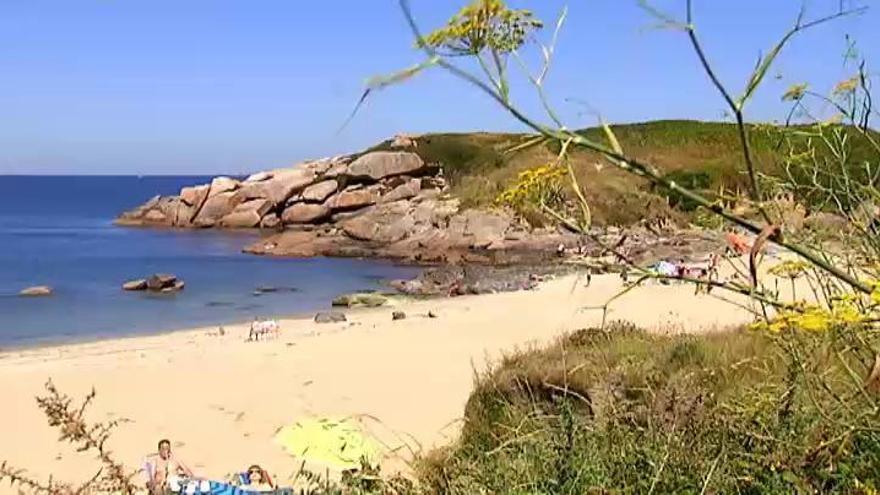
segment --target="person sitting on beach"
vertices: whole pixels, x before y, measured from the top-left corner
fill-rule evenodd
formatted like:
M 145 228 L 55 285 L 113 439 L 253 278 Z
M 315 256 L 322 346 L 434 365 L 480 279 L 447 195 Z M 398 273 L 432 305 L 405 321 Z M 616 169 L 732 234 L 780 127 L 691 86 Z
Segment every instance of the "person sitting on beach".
M 275 486 L 271 478 L 265 470 L 261 466 L 254 464 L 249 467 L 242 480 L 242 488 L 246 489 L 249 492 L 267 492 L 275 490 Z
M 163 493 L 168 487 L 170 481 L 183 477 L 190 478 L 194 476 L 189 467 L 172 454 L 171 445 L 169 439 L 161 439 L 158 444 L 158 453 L 150 457 L 148 463 L 148 488 L 151 493 Z

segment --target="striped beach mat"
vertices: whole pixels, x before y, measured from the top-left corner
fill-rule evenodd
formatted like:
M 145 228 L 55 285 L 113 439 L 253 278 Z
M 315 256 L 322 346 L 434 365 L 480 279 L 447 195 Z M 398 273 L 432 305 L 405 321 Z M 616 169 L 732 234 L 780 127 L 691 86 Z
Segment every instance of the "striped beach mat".
M 226 483 L 211 481 L 190 481 L 175 490 L 168 490 L 166 493 L 176 495 L 248 495 L 252 494 L 269 495 L 293 495 L 293 490 L 289 488 L 280 488 L 273 491 L 250 491 L 244 488 Z

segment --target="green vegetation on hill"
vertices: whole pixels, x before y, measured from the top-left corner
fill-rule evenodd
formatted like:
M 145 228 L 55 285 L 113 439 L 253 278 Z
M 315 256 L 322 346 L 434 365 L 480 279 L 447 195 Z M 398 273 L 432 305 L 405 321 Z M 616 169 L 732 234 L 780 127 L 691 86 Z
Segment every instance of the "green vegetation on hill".
M 711 195 L 717 192 L 722 186 L 731 191 L 746 190 L 745 169 L 737 129 L 735 124 L 679 120 L 611 126 L 627 155 L 655 165 L 679 182 Z M 486 133 L 438 133 L 418 136 L 416 151 L 425 161 L 441 163 L 452 187 L 452 192 L 468 206 L 489 206 L 501 192 L 514 181 L 520 172 L 554 161 L 558 150 L 549 145 L 536 146 L 512 153 L 508 151 L 530 138 L 522 134 Z M 680 221 L 686 218 L 683 214 L 693 210 L 694 206 L 651 188 L 647 182 L 617 169 L 595 153 L 577 149 L 569 152 L 592 210 L 595 224 L 629 224 L 648 217 L 667 216 Z M 779 132 L 768 126 L 752 126 L 750 140 L 760 171 L 770 175 L 779 174 L 786 152 Z M 853 131 L 853 163 L 858 163 L 858 157 L 868 152 Z M 581 132 L 595 141 L 604 142 L 603 131 L 598 128 L 589 128 Z M 387 141 L 373 149 L 389 149 Z

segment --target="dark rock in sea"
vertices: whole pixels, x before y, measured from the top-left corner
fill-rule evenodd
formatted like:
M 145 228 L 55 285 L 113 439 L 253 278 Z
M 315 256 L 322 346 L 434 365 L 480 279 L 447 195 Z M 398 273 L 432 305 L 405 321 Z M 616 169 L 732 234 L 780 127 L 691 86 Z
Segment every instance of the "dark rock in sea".
M 152 291 L 160 291 L 166 288 L 174 286 L 178 279 L 175 275 L 169 274 L 155 274 L 146 279 L 147 288 Z
M 406 316 L 405 312 L 401 311 L 393 311 L 392 314 L 392 319 L 393 321 L 402 320 L 406 318 Z
M 184 289 L 185 283 L 181 280 L 175 280 L 174 283 L 161 289 L 161 293 L 171 293 L 178 292 Z
M 297 287 L 284 286 L 260 286 L 255 289 L 252 294 L 255 296 L 260 296 L 265 294 L 278 293 L 292 293 L 300 291 Z
M 221 301 L 210 301 L 205 304 L 205 306 L 210 307 L 227 307 L 232 306 L 235 304 L 233 302 Z
M 321 312 L 317 313 L 313 320 L 317 323 L 330 323 L 343 322 L 347 321 L 345 314 L 340 312 L 334 311 L 329 312 Z
M 52 288 L 48 286 L 33 286 L 21 290 L 19 293 L 20 296 L 29 297 L 40 297 L 49 296 L 53 294 L 54 292 Z
M 146 279 L 137 279 L 135 280 L 127 281 L 122 285 L 122 289 L 126 291 L 141 291 L 146 290 L 148 285 Z

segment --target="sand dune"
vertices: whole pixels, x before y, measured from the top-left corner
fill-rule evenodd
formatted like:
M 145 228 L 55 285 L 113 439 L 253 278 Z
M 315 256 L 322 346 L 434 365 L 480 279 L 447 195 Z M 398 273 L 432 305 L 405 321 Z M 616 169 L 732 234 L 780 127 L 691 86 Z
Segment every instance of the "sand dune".
M 245 326 L 227 326 L 225 336 L 217 335 L 217 328 L 203 328 L 162 335 L 0 353 L 0 384 L 5 404 L 0 413 L 0 457 L 42 476 L 52 473 L 64 480 L 81 480 L 94 472 L 93 461 L 56 442 L 56 432 L 48 427 L 34 400 L 50 377 L 62 391 L 81 397 L 94 386 L 98 393 L 92 419 L 129 418 L 114 437 L 112 447 L 123 462 L 136 467 L 161 437 L 172 438 L 177 452 L 201 475 L 218 478 L 257 461 L 285 480 L 300 464 L 271 441 L 278 427 L 307 416 L 362 416 L 364 425 L 389 446 L 405 456 L 408 449 L 428 448 L 454 439 L 466 399 L 472 387 L 474 373 L 507 351 L 552 340 L 562 333 L 600 322 L 602 312 L 588 307 L 600 305 L 622 288 L 616 275 L 594 276 L 590 288 L 581 277 L 569 276 L 548 282 L 533 291 L 398 303 L 408 318 L 392 322 L 390 307 L 350 312 L 348 322 L 319 325 L 308 319 L 281 320 L 282 336 L 272 341 L 245 343 Z M 694 296 L 693 287 L 652 285 L 636 289 L 615 301 L 607 318 L 628 320 L 654 330 L 700 332 L 750 321 L 749 312 L 709 295 Z M 387 465 L 400 466 L 391 453 Z M 437 318 L 425 316 L 430 309 Z

